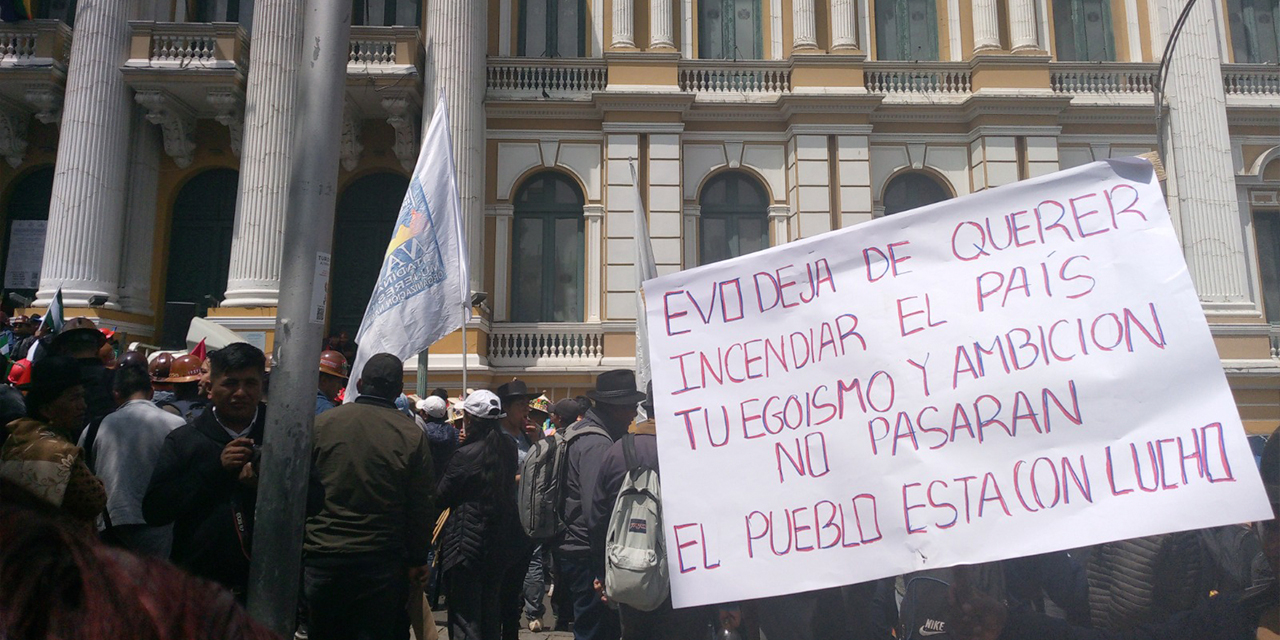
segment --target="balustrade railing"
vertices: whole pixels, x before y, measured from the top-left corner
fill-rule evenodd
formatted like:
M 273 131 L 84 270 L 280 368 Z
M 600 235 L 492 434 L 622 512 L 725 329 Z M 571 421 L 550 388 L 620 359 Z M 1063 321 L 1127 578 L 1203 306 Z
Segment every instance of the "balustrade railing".
M 910 93 L 965 94 L 972 91 L 972 73 L 967 63 L 904 62 L 868 62 L 864 69 L 864 82 L 868 92 L 888 94 Z
M 1256 96 L 1273 96 L 1280 95 L 1280 65 L 1274 64 L 1230 64 L 1222 66 L 1224 87 L 1226 94 L 1231 95 Z
M 679 68 L 678 83 L 681 91 L 697 93 L 765 94 L 789 93 L 791 89 L 791 71 L 788 63 L 764 61 L 694 61 L 682 63 Z
M 42 19 L 13 23 L 0 23 L 0 67 L 9 66 L 44 66 L 59 65 L 65 67 L 69 57 L 72 33 L 69 27 L 60 21 L 51 19 Z
M 1151 94 L 1155 84 L 1157 65 L 1153 63 L 1066 63 L 1051 63 L 1050 81 L 1052 89 L 1055 93 L 1076 94 Z
M 501 58 L 490 58 L 487 67 L 487 89 L 490 95 L 539 98 L 571 97 L 575 95 L 588 95 L 593 92 L 604 91 L 608 83 L 607 68 L 603 60 L 595 59 L 551 58 L 527 58 L 505 57 Z
M 146 50 L 147 60 L 131 59 L 126 66 L 135 67 L 172 67 L 206 69 L 247 68 L 249 41 L 244 29 L 237 23 L 165 23 L 131 22 L 132 36 L 135 42 L 134 51 Z
M 496 366 L 572 364 L 597 364 L 603 356 L 604 344 L 604 334 L 599 325 L 572 323 L 539 323 L 535 324 L 495 324 L 489 336 L 489 361 Z

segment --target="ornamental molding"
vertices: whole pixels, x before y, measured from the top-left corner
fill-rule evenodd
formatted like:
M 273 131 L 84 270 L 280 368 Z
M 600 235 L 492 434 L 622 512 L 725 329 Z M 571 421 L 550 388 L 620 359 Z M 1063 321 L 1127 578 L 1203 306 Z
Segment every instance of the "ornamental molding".
M 340 154 L 341 164 L 348 172 L 353 171 L 357 168 L 363 148 L 360 139 L 363 123 L 363 114 L 358 106 L 349 97 L 345 102 L 342 119 L 342 126 L 339 150 Z
M 196 146 L 194 140 L 195 116 L 179 101 L 165 91 L 157 90 L 141 90 L 136 93 L 135 100 L 148 111 L 146 117 L 148 121 L 161 127 L 166 154 L 170 156 L 178 167 L 185 168 L 191 164 Z
M 63 97 L 63 89 L 42 85 L 26 87 L 24 97 L 27 103 L 36 109 L 34 117 L 44 124 L 52 124 L 59 123 L 62 115 Z
M 9 165 L 15 169 L 21 165 L 28 145 L 27 138 L 29 114 L 25 111 L 12 109 L 7 102 L 0 104 L 0 156 L 4 156 Z
M 420 105 L 415 94 L 409 91 L 400 91 L 394 94 L 385 96 L 381 99 L 381 106 L 388 115 L 387 122 L 393 127 L 395 134 L 394 153 L 406 170 L 412 171 L 417 161 L 419 142 L 417 124 L 420 118 Z
M 243 137 L 244 109 L 244 96 L 239 90 L 221 89 L 219 90 L 210 90 L 206 95 L 206 99 L 216 112 L 214 118 L 217 122 L 229 128 L 230 142 L 231 150 L 236 156 L 240 156 Z

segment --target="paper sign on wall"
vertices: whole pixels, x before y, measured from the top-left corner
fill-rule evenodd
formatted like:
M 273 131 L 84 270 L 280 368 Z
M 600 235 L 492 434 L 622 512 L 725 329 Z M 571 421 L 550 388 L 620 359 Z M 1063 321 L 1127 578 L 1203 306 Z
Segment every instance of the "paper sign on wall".
M 11 225 L 8 256 L 3 286 L 7 289 L 38 289 L 44 249 L 47 220 L 14 220 Z
M 1271 513 L 1227 383 L 1150 164 L 1132 159 L 1095 163 L 645 282 L 662 474 L 665 530 L 676 607 L 746 599 L 854 583 L 928 568 L 991 561 L 1146 535 L 1269 518 Z

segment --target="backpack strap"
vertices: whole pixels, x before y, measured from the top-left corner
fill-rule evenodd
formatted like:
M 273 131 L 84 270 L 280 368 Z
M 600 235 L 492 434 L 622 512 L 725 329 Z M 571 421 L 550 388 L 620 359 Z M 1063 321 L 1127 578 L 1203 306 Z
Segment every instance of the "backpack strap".
M 635 472 L 643 467 L 639 460 L 636 452 L 635 441 L 636 437 L 635 434 L 626 434 L 622 440 L 622 447 L 626 466 L 629 472 Z

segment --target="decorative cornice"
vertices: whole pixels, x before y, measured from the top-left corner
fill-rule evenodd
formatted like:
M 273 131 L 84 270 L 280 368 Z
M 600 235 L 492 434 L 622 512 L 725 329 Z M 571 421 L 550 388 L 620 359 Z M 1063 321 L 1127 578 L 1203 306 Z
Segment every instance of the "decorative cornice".
M 669 134 L 682 134 L 685 127 L 683 123 L 658 122 L 652 123 L 619 122 L 604 122 L 601 130 L 606 134 L 648 133 Z
M 165 151 L 174 161 L 177 166 L 184 168 L 191 164 L 196 146 L 194 139 L 195 118 L 186 107 L 166 92 L 159 90 L 144 90 L 136 92 L 135 100 L 147 110 L 146 119 L 162 128 Z

